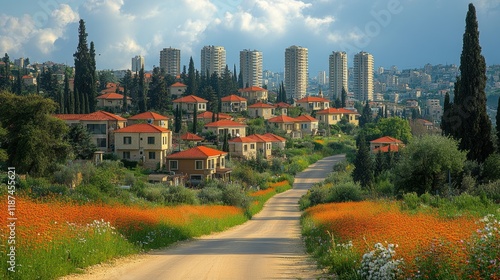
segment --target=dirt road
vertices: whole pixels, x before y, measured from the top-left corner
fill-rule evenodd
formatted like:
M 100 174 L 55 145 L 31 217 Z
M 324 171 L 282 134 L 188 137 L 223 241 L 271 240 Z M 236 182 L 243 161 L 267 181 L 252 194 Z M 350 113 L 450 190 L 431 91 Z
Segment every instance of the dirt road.
M 91 268 L 85 275 L 71 276 L 63 279 L 145 279 L 149 280 L 158 279 L 232 279 L 316 279 L 321 277 L 321 271 L 316 270 L 315 264 L 308 260 L 301 241 L 299 219 L 301 214 L 297 203 L 299 199 L 313 183 L 322 181 L 331 170 L 336 161 L 342 160 L 344 156 L 333 156 L 321 160 L 296 176 L 293 189 L 277 195 L 268 201 L 262 211 L 244 224 L 224 232 L 206 236 L 165 249 L 119 261 L 112 265 L 107 265 Z

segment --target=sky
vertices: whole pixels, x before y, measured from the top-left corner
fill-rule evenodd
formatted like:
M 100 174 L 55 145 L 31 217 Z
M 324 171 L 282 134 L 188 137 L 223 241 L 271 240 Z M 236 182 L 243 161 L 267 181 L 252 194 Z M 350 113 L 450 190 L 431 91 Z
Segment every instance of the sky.
M 396 65 L 399 69 L 420 68 L 427 64 L 459 64 L 466 15 L 470 1 L 476 6 L 482 51 L 488 65 L 500 64 L 500 0 L 230 0 L 17 0 L 4 2 L 0 11 L 0 54 L 8 53 L 10 58 L 29 57 L 31 62 L 50 61 L 74 65 L 73 55 L 78 43 L 78 22 L 81 18 L 86 22 L 87 40 L 95 43 L 97 69 L 130 69 L 132 56 L 141 55 L 145 57 L 146 71 L 158 66 L 160 49 L 171 47 L 181 49 L 181 65 L 187 65 L 192 55 L 196 68 L 200 68 L 200 49 L 206 45 L 216 45 L 226 47 L 227 63 L 232 71 L 234 63 L 239 68 L 239 51 L 246 49 L 262 51 L 264 69 L 279 72 L 283 71 L 285 49 L 295 44 L 309 49 L 309 76 L 315 76 L 321 70 L 328 71 L 328 56 L 334 51 L 346 51 L 348 55 L 348 65 L 352 66 L 354 53 L 365 51 L 374 55 L 375 68 Z

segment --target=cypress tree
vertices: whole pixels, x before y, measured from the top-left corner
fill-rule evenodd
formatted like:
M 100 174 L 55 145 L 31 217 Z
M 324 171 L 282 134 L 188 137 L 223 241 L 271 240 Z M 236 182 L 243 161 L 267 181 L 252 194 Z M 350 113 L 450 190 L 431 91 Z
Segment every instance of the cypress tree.
M 181 112 L 178 104 L 176 107 L 175 117 L 175 121 L 174 126 L 175 124 L 174 131 L 175 133 L 179 133 L 181 131 L 182 119 Z
M 456 138 L 461 140 L 459 146 L 461 150 L 468 150 L 468 159 L 483 162 L 493 152 L 494 148 L 491 138 L 491 122 L 486 111 L 486 96 L 485 92 L 486 82 L 486 65 L 485 60 L 481 53 L 481 47 L 479 43 L 479 33 L 475 7 L 471 2 L 466 18 L 466 23 L 465 32 L 463 36 L 463 48 L 460 61 L 460 79 L 457 81 L 458 85 L 458 89 L 455 93 L 453 115 L 460 117 L 460 124 L 457 125 L 457 131 Z
M 195 109 L 194 107 L 193 120 L 192 133 L 195 134 L 197 133 L 197 116 L 198 112 L 197 107 L 198 107 L 196 103 Z
M 341 96 L 342 108 L 344 108 L 348 105 L 346 103 L 347 101 L 347 93 L 345 88 L 342 88 Z
M 89 113 L 91 109 L 95 109 L 95 98 L 96 93 L 95 62 L 95 52 L 93 49 L 94 57 L 92 57 L 87 44 L 87 37 L 88 35 L 85 30 L 85 23 L 82 18 L 79 22 L 79 40 L 77 50 L 74 54 L 75 64 L 75 69 L 74 86 L 75 98 L 78 97 L 78 106 L 76 106 L 76 113 Z M 94 104 L 92 107 L 90 102 Z
M 146 112 L 147 108 L 146 103 L 147 98 L 145 89 L 144 72 L 144 67 L 142 67 L 139 72 L 138 89 L 138 108 L 140 113 L 145 112 Z
M 359 119 L 359 125 L 360 127 L 364 127 L 367 124 L 372 122 L 373 120 L 371 110 L 369 104 L 369 102 L 366 102 L 366 104 L 363 109 L 362 114 Z
M 337 98 L 334 103 L 336 109 L 337 108 L 342 108 L 342 103 L 340 99 L 338 98 Z
M 187 86 L 186 95 L 196 95 L 197 91 L 196 75 L 195 72 L 194 62 L 191 56 L 190 58 L 187 76 Z
M 89 77 L 91 77 L 91 80 L 89 85 L 88 100 L 89 108 L 89 112 L 95 112 L 97 103 L 97 84 L 98 78 L 96 70 L 95 52 L 95 48 L 94 43 L 93 41 L 90 42 L 89 61 Z M 119 88 L 118 86 L 117 89 Z
M 500 98 L 499 96 L 498 102 L 496 118 L 496 125 L 497 143 L 497 151 L 499 151 L 500 153 Z
M 373 163 L 368 145 L 367 145 L 364 133 L 361 133 L 358 138 L 358 150 L 354 162 L 354 169 L 352 173 L 353 180 L 359 183 L 362 187 L 367 189 L 371 187 L 373 183 L 374 177 L 373 172 L 374 170 Z
M 70 89 L 69 84 L 69 80 L 68 73 L 66 72 L 64 80 L 64 86 L 65 106 L 65 113 L 70 114 L 74 114 L 75 112 L 75 98 L 73 93 Z
M 452 112 L 452 105 L 450 102 L 450 96 L 448 92 L 447 92 L 445 96 L 443 110 L 443 114 L 441 119 L 441 123 L 442 135 L 444 136 L 448 136 L 452 135 L 452 128 L 450 124 L 450 119 Z

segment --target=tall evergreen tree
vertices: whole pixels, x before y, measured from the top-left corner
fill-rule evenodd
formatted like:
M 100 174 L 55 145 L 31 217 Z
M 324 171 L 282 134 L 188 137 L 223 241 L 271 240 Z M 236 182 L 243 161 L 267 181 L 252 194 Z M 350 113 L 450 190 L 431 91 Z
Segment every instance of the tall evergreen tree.
M 244 89 L 243 80 L 243 75 L 241 69 L 238 75 L 238 88 L 242 89 L 243 87 Z
M 4 66 L 0 71 L 0 91 L 3 90 L 11 90 L 11 84 L 10 77 L 11 73 L 10 66 L 10 59 L 7 53 L 6 52 L 2 60 L 4 62 Z
M 93 54 L 91 56 L 91 52 L 88 47 L 87 42 L 87 37 L 88 35 L 85 30 L 85 23 L 82 18 L 79 22 L 79 40 L 77 50 L 74 54 L 75 64 L 75 69 L 74 86 L 75 98 L 78 97 L 78 106 L 76 106 L 76 113 L 89 113 L 91 109 L 95 109 L 96 87 L 95 64 L 95 52 L 93 49 L 93 44 L 91 44 Z
M 373 121 L 372 114 L 369 104 L 369 102 L 366 102 L 365 106 L 363 108 L 362 113 L 359 119 L 359 125 L 360 127 L 364 127 L 367 124 L 372 122 Z
M 18 95 L 21 95 L 22 93 L 22 83 L 23 85 L 22 78 L 21 69 L 19 69 L 17 74 L 15 90 L 14 92 Z
M 196 76 L 195 71 L 194 62 L 192 57 L 190 57 L 190 58 L 187 75 L 187 81 L 186 86 L 187 84 L 186 94 L 189 95 L 195 95 L 197 92 Z
M 372 186 L 374 178 L 374 169 L 373 162 L 368 145 L 367 145 L 365 137 L 363 133 L 361 133 L 358 138 L 358 150 L 354 162 L 354 169 L 352 175 L 354 181 L 359 183 L 363 188 L 368 189 Z
M 453 132 L 452 133 L 452 128 L 450 124 L 450 119 L 452 112 L 452 105 L 450 101 L 450 96 L 448 92 L 445 95 L 443 110 L 443 114 L 441 119 L 441 123 L 442 135 L 445 136 L 451 136 Z
M 92 40 L 90 43 L 89 57 L 90 61 L 89 70 L 89 75 L 92 79 L 92 80 L 89 85 L 90 86 L 88 94 L 88 96 L 89 112 L 94 112 L 96 111 L 97 99 L 97 85 L 98 77 L 96 69 L 95 50 L 94 42 Z
M 199 106 L 195 106 L 193 114 L 193 120 L 192 133 L 195 134 L 197 133 L 197 118 L 198 112 L 197 107 Z
M 479 41 L 479 33 L 475 7 L 471 2 L 466 18 L 466 23 L 465 32 L 463 36 L 463 48 L 460 61 L 460 76 L 458 89 L 455 93 L 453 108 L 453 115 L 459 118 L 460 124 L 454 124 L 457 128 L 457 132 L 455 138 L 460 139 L 460 149 L 468 151 L 467 159 L 482 162 L 495 150 L 491 138 L 491 122 L 486 111 L 486 96 L 485 92 L 486 82 L 486 65 L 485 60 L 481 53 L 481 47 Z
M 342 108 L 345 108 L 347 105 L 347 93 L 345 88 L 342 88 L 341 97 Z
M 338 98 L 337 98 L 334 103 L 334 107 L 337 108 L 342 108 L 342 103 L 340 99 Z
M 500 98 L 499 96 L 498 102 L 496 118 L 496 125 L 497 143 L 497 151 L 500 152 Z
M 147 103 L 147 96 L 145 87 L 144 72 L 144 67 L 142 67 L 139 72 L 138 85 L 138 106 L 139 112 L 146 112 L 147 108 L 146 101 Z
M 179 107 L 179 105 L 176 106 L 174 125 L 174 131 L 175 133 L 179 133 L 181 131 L 182 123 L 182 115 L 181 111 Z
M 224 134 L 223 143 L 222 147 L 222 151 L 227 152 L 229 152 L 228 134 L 228 133 L 225 129 Z
M 65 104 L 65 108 L 64 113 L 70 114 L 74 114 L 75 112 L 75 100 L 74 95 L 70 88 L 69 83 L 69 75 L 66 71 L 64 81 L 64 88 Z

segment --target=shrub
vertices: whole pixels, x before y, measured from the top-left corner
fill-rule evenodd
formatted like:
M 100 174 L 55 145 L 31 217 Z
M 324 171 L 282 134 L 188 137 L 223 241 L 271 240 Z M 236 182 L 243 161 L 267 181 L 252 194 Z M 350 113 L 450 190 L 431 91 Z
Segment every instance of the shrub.
M 500 154 L 496 153 L 493 153 L 486 159 L 483 165 L 483 174 L 482 174 L 485 181 L 493 181 L 500 180 Z
M 473 194 L 481 196 L 486 196 L 487 198 L 492 200 L 497 203 L 500 203 L 500 180 L 498 180 L 493 182 L 485 184 L 480 185 L 471 193 Z
M 205 186 L 198 194 L 199 201 L 203 204 L 222 204 L 223 202 L 223 193 L 222 189 L 221 189 L 216 186 Z
M 403 263 L 403 259 L 395 259 L 395 248 L 398 246 L 393 244 L 388 244 L 386 248 L 382 243 L 378 243 L 374 245 L 375 249 L 363 255 L 361 266 L 359 273 L 363 279 L 374 280 L 378 280 L 383 279 L 387 280 L 394 279 L 401 275 L 402 271 L 400 267 Z
M 223 195 L 222 199 L 224 204 L 229 205 L 236 206 L 244 209 L 248 209 L 250 205 L 250 199 L 239 185 L 232 183 L 226 185 L 223 191 Z
M 346 183 L 334 186 L 330 189 L 329 197 L 328 198 L 328 202 L 342 202 L 355 201 L 359 201 L 363 200 L 362 191 L 359 185 L 353 182 L 350 182 Z
M 403 195 L 403 199 L 402 203 L 401 208 L 405 210 L 417 210 L 420 205 L 420 200 L 417 194 L 413 192 L 411 193 L 407 193 Z
M 180 186 L 170 186 L 166 188 L 164 188 L 161 192 L 164 198 L 165 203 L 168 204 L 172 204 L 176 205 L 181 204 L 186 204 L 193 205 L 198 204 L 198 202 L 196 194 L 193 190 L 183 187 L 185 186 L 178 185 Z
M 162 191 L 163 187 L 161 186 L 150 186 L 152 187 L 148 187 L 144 188 L 143 193 L 144 194 L 142 194 L 145 199 L 151 202 L 158 203 L 162 203 L 162 205 L 165 201 Z

